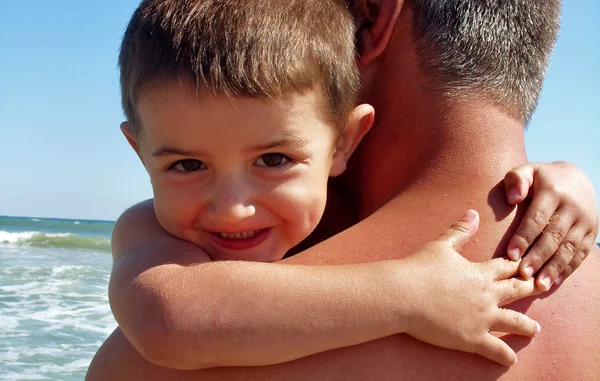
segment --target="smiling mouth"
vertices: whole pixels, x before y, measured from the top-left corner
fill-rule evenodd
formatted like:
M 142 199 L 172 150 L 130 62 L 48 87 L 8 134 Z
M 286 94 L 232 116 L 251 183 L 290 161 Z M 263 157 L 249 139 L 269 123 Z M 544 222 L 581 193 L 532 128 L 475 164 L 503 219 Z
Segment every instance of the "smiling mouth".
M 260 229 L 258 230 L 254 230 L 245 232 L 231 233 L 214 233 L 224 239 L 230 239 L 239 240 L 244 239 L 251 238 L 255 236 L 265 229 Z
M 270 235 L 272 228 L 269 227 L 257 230 L 253 230 L 244 232 L 234 232 L 236 233 L 228 232 L 227 233 L 221 232 L 212 232 L 212 240 L 219 246 L 226 249 L 239 250 L 247 250 L 256 247 L 266 240 Z

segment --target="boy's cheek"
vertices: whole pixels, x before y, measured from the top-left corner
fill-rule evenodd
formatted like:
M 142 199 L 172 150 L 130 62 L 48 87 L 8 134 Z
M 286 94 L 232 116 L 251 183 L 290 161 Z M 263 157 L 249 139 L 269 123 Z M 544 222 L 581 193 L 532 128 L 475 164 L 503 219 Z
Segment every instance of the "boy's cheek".
M 161 227 L 174 236 L 187 241 L 192 241 L 195 239 L 194 228 L 195 219 L 194 217 L 192 204 L 186 207 L 185 203 L 177 202 L 169 198 L 159 197 L 155 199 L 155 207 L 157 218 Z
M 186 192 L 180 189 L 168 187 L 153 186 L 154 194 L 154 204 L 158 219 L 161 226 L 170 233 L 181 238 L 182 232 L 190 229 L 194 226 L 196 210 L 197 208 L 192 197 L 186 197 Z

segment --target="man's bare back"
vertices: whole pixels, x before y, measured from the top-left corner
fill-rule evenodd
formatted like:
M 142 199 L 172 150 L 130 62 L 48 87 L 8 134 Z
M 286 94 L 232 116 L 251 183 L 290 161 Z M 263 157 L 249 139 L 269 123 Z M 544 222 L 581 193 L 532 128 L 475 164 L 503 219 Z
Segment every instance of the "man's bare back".
M 179 371 L 159 367 L 146 361 L 129 343 L 120 330 L 115 331 L 102 347 L 90 369 L 87 380 L 208 380 L 212 379 L 275 380 L 311 379 L 334 380 L 397 379 L 407 380 L 440 379 L 516 380 L 533 379 L 588 380 L 600 373 L 600 350 L 597 345 L 600 340 L 600 321 L 596 318 L 600 312 L 600 298 L 594 280 L 600 270 L 600 250 L 595 250 L 575 274 L 556 290 L 540 297 L 526 299 L 509 307 L 528 313 L 543 326 L 541 334 L 533 340 L 515 337 L 507 338 L 507 342 L 518 351 L 519 363 L 509 368 L 500 366 L 477 356 L 430 346 L 405 335 L 397 335 L 357 346 L 339 349 L 279 365 L 256 368 L 225 368 L 194 371 Z M 418 248 L 417 236 L 424 242 L 435 232 L 441 218 L 448 218 L 433 212 L 425 223 L 411 224 L 410 220 L 424 220 L 419 211 L 397 213 L 409 199 L 408 195 L 394 201 L 372 216 L 372 225 L 358 225 L 341 234 L 360 240 L 368 236 L 373 240 L 372 251 L 381 242 L 392 242 L 401 232 L 403 236 L 414 237 L 405 245 Z M 478 235 L 480 244 L 504 235 L 504 226 L 512 224 L 512 215 L 499 223 L 484 224 Z M 472 258 L 491 257 L 491 253 L 481 254 L 475 244 L 467 247 L 464 252 Z M 320 250 L 327 251 L 328 241 L 305 253 L 319 255 Z M 355 250 L 354 261 L 379 259 L 361 255 Z M 301 263 L 303 256 L 292 258 Z
M 426 85 L 428 81 L 421 69 L 412 29 L 413 10 L 407 2 L 391 1 L 352 1 L 359 29 L 359 46 L 364 82 L 363 98 L 375 106 L 377 123 L 359 148 L 344 185 L 354 198 L 362 222 L 306 251 L 286 260 L 291 263 L 355 263 L 402 257 L 400 253 L 412 253 L 433 238 L 467 209 L 475 209 L 481 214 L 481 227 L 474 240 L 461 253 L 470 260 L 480 261 L 504 254 L 511 234 L 516 230 L 522 214 L 515 214 L 498 185 L 507 171 L 526 161 L 523 138 L 524 121 L 493 103 L 465 98 L 459 102 L 440 105 L 440 99 Z M 581 267 L 556 291 L 512 305 L 538 321 L 542 327 L 541 335 L 530 342 L 521 338 L 506 339 L 518 352 L 519 362 L 508 369 L 473 355 L 436 348 L 401 334 L 352 347 L 344 348 L 269 367 L 213 369 L 198 371 L 177 371 L 156 366 L 144 360 L 118 329 L 104 344 L 91 365 L 87 380 L 205 380 L 209 379 L 280 380 L 446 379 L 516 380 L 529 379 L 594 380 L 600 372 L 600 320 L 600 294 L 594 280 L 600 271 L 600 251 L 596 247 Z M 153 212 L 150 206 L 138 216 L 138 224 L 130 228 L 144 229 L 156 240 L 165 232 L 153 229 Z

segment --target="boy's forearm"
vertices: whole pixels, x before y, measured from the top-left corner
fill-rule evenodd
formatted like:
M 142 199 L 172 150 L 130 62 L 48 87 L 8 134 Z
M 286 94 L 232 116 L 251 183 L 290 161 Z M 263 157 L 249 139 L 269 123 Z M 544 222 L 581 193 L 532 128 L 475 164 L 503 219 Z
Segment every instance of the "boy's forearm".
M 354 345 L 403 331 L 403 320 L 409 313 L 405 300 L 395 296 L 406 295 L 396 277 L 395 263 L 387 262 L 341 266 L 299 266 L 242 262 L 213 262 L 193 266 L 163 265 L 144 272 L 128 290 L 130 300 L 148 300 L 143 308 L 147 310 L 145 328 L 138 331 L 147 337 L 137 341 L 138 350 L 151 361 L 163 366 L 182 369 L 197 369 L 216 366 L 259 366 L 284 362 L 336 348 Z M 129 338 L 135 346 L 137 338 Z M 389 289 L 389 284 L 394 284 L 394 290 Z
M 210 259 L 201 248 L 171 236 L 157 223 L 151 199 L 133 207 L 124 213 L 116 223 L 112 239 L 114 264 L 109 291 L 111 306 L 116 319 L 129 340 L 146 359 L 156 364 L 173 368 L 199 368 L 217 365 L 256 365 L 281 362 L 338 347 L 355 344 L 400 331 L 402 327 L 397 315 L 405 314 L 405 300 L 393 295 L 404 295 L 401 284 L 395 283 L 393 290 L 384 288 L 391 284 L 389 278 L 396 274 L 389 269 L 390 263 L 369 264 L 364 267 L 337 267 L 297 266 L 240 262 L 223 262 L 207 263 Z

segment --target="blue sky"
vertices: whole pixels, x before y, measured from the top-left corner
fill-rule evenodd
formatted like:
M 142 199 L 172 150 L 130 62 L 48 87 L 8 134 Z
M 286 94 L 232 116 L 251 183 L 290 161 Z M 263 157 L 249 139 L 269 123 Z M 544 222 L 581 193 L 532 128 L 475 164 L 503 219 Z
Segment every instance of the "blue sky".
M 118 87 L 117 55 L 121 37 L 130 14 L 137 5 L 138 0 L 114 0 L 92 1 L 70 0 L 0 0 L 0 174 L 0 215 L 103 219 L 115 220 L 125 208 L 140 200 L 151 197 L 151 188 L 144 169 L 122 136 L 118 127 L 123 118 Z M 546 161 L 565 160 L 575 163 L 587 173 L 600 196 L 600 1 L 564 1 L 562 29 L 538 108 L 526 134 L 528 154 L 531 161 Z

